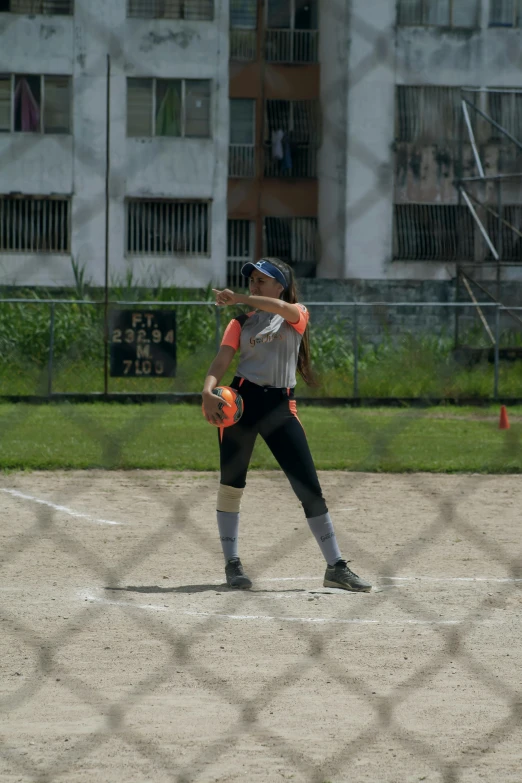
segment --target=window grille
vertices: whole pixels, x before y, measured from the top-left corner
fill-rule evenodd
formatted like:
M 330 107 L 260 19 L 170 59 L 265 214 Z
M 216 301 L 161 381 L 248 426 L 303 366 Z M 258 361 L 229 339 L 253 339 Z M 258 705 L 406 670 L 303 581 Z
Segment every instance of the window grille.
M 127 83 L 127 135 L 132 137 L 155 136 L 180 137 L 209 137 L 211 116 L 211 82 L 207 80 L 185 80 L 142 78 L 128 78 Z
M 265 111 L 265 149 L 264 172 L 266 177 L 316 178 L 317 174 L 317 151 L 320 135 L 319 105 L 318 101 L 299 101 L 267 100 Z
M 488 107 L 489 116 L 497 123 L 513 136 L 522 141 L 522 91 L 514 92 L 507 91 L 503 92 L 492 91 L 487 93 Z M 499 130 L 489 124 L 490 136 L 491 140 L 507 141 L 507 139 Z
M 501 232 L 501 241 L 499 241 L 499 227 L 498 218 L 487 212 L 487 219 L 486 228 L 495 248 L 500 255 L 501 260 L 510 261 L 522 262 L 522 205 L 503 205 L 501 216 L 509 225 L 502 223 Z M 498 207 L 495 203 L 491 208 L 496 212 Z M 493 257 L 488 247 L 488 258 Z
M 479 25 L 480 13 L 480 0 L 399 0 L 397 7 L 397 17 L 399 26 L 429 26 L 463 28 L 474 28 Z
M 257 34 L 255 30 L 230 29 L 230 59 L 236 61 L 255 61 L 257 57 Z
M 319 146 L 319 102 L 314 100 L 297 101 L 279 100 L 267 100 L 265 106 L 265 141 L 272 141 L 272 132 L 280 130 L 291 135 L 293 142 L 315 146 Z
M 522 0 L 490 0 L 490 17 L 489 22 L 490 26 L 501 27 L 518 27 L 522 26 Z
M 129 199 L 127 203 L 127 254 L 163 255 L 210 255 L 210 206 L 208 202 L 196 201 L 176 201 L 145 199 Z
M 310 264 L 314 266 L 317 262 L 318 250 L 318 227 L 317 218 L 284 218 L 266 217 L 264 221 L 264 251 L 266 256 L 275 256 L 292 265 L 300 265 Z
M 403 204 L 394 206 L 394 259 L 399 260 L 428 261 L 443 261 L 474 260 L 474 221 L 467 207 L 458 205 L 410 204 Z
M 396 141 L 401 142 L 429 144 L 443 144 L 457 141 L 461 118 L 462 106 L 461 90 L 457 87 L 424 86 L 397 86 L 396 91 L 396 108 L 395 131 Z
M 128 0 L 127 11 L 128 17 L 143 18 L 157 18 L 180 19 L 195 21 L 206 21 L 214 19 L 214 0 Z
M 26 132 L 56 134 L 66 134 L 71 132 L 71 78 L 67 76 L 17 75 L 0 75 L 0 132 Z
M 73 0 L 1 0 L 0 5 L 0 12 L 6 12 L 30 15 L 36 14 L 49 15 L 72 15 L 74 11 L 74 7 Z
M 255 177 L 255 99 L 230 99 L 230 134 L 229 157 L 229 177 Z
M 0 252 L 51 253 L 70 253 L 70 197 L 63 198 L 31 196 L 13 196 L 5 195 L 0 197 Z
M 255 234 L 255 225 L 252 221 L 231 219 L 227 224 L 227 286 L 234 288 L 246 288 L 246 280 L 241 275 L 241 269 L 243 265 L 254 258 Z

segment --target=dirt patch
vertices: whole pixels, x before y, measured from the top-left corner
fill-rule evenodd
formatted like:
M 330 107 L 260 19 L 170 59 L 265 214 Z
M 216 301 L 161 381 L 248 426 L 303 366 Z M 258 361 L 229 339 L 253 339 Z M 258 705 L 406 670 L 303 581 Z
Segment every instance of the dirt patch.
M 386 782 L 439 781 L 453 767 L 459 780 L 519 781 L 520 722 L 510 710 L 522 683 L 519 664 L 522 655 L 520 533 L 521 484 L 518 476 L 320 474 L 343 552 L 356 572 L 374 582 L 374 592 L 358 596 L 322 588 L 324 565 L 297 502 L 281 473 L 251 473 L 243 500 L 240 553 L 255 589 L 235 594 L 223 586 L 223 563 L 215 527 L 216 474 L 88 471 L 77 472 L 14 474 L 2 477 L 0 687 L 0 707 L 3 717 L 0 782 L 55 780 L 126 783 L 133 781 L 279 781 Z

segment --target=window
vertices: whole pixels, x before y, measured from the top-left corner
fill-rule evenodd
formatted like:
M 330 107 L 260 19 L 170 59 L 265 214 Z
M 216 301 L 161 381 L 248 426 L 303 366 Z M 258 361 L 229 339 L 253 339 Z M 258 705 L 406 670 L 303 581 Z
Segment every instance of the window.
M 317 262 L 318 248 L 318 233 L 317 218 L 284 218 L 266 217 L 264 221 L 264 239 L 265 255 L 277 257 L 286 262 L 293 265 L 297 274 L 304 276 L 311 273 L 315 268 Z
M 141 78 L 128 78 L 127 83 L 127 134 L 132 137 L 155 136 L 180 137 L 210 137 L 210 106 L 211 84 L 210 80 L 180 80 Z
M 53 253 L 70 253 L 70 201 L 68 197 L 57 198 L 33 196 L 0 196 L 0 252 Z
M 296 177 L 303 178 L 316 177 L 317 151 L 320 139 L 319 101 L 296 101 L 268 100 L 266 104 L 265 119 L 265 177 Z
M 255 30 L 257 27 L 257 0 L 230 0 L 230 29 L 237 29 Z
M 254 255 L 255 233 L 255 225 L 252 221 L 232 219 L 227 222 L 227 286 L 238 288 L 246 288 L 246 282 L 241 273 L 242 266 L 249 261 L 253 260 Z
M 270 142 L 272 132 L 281 130 L 285 133 L 291 134 L 294 141 L 299 143 L 318 146 L 319 142 L 319 102 L 314 100 L 306 101 L 268 100 L 266 104 L 265 125 L 265 139 Z
M 479 25 L 480 4 L 479 0 L 398 0 L 397 11 L 398 26 L 430 26 L 464 28 L 475 28 Z
M 214 16 L 214 0 L 128 0 L 127 13 L 128 17 L 147 18 L 162 18 L 192 20 L 197 21 L 213 20 Z
M 0 0 L 0 12 L 6 12 L 30 15 L 36 14 L 51 15 L 73 15 L 73 0 Z
M 257 0 L 230 0 L 230 59 L 242 61 L 251 61 L 256 59 L 257 51 Z
M 490 26 L 501 27 L 518 27 L 522 26 L 522 0 L 490 0 L 490 18 L 489 22 Z
M 303 63 L 318 62 L 318 7 L 317 0 L 268 0 L 266 11 L 266 39 L 265 43 L 266 59 L 271 62 L 288 63 Z
M 229 158 L 229 177 L 255 177 L 255 99 L 230 99 L 230 135 Z
M 53 134 L 66 134 L 71 132 L 71 80 L 69 76 L 12 75 L 0 75 L 0 132 L 27 132 Z
M 274 29 L 318 30 L 318 5 L 317 0 L 268 0 L 267 5 L 267 28 Z
M 208 202 L 196 201 L 145 200 L 131 199 L 127 203 L 127 254 L 167 255 L 210 255 L 210 206 Z
M 459 205 L 403 204 L 394 206 L 394 260 L 432 261 L 474 260 L 474 222 L 468 207 Z
M 488 92 L 488 112 L 491 119 L 501 126 L 509 133 L 517 139 L 522 139 L 522 90 L 516 91 L 496 91 Z M 491 140 L 502 141 L 509 143 L 507 137 L 494 127 L 488 124 Z
M 441 144 L 457 141 L 459 132 L 462 102 L 461 91 L 458 87 L 410 86 L 398 86 L 396 92 L 396 109 L 395 132 L 396 141 L 401 142 L 429 144 Z

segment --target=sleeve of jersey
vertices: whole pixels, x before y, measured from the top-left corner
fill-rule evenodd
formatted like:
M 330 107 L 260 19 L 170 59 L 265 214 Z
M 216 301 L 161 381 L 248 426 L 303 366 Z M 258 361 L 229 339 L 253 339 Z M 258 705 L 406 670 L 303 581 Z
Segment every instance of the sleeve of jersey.
M 241 326 L 237 319 L 232 319 L 229 323 L 224 333 L 221 343 L 222 346 L 228 346 L 236 350 L 238 350 L 240 346 Z
M 300 304 L 296 304 L 300 312 L 300 318 L 298 322 L 290 324 L 298 333 L 302 335 L 305 331 L 308 324 L 310 315 L 309 312 L 305 306 Z

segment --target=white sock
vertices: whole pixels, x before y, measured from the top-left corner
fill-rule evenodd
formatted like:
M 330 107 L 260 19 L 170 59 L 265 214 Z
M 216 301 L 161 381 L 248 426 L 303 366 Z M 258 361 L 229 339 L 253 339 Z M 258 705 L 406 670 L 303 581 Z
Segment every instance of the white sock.
M 238 557 L 238 542 L 239 512 L 229 512 L 217 511 L 217 519 L 220 538 L 224 557 L 226 562 L 232 558 Z
M 342 559 L 342 555 L 338 546 L 332 521 L 328 512 L 324 514 L 316 517 L 307 519 L 310 528 L 315 537 L 323 555 L 328 565 L 333 565 L 338 561 Z

